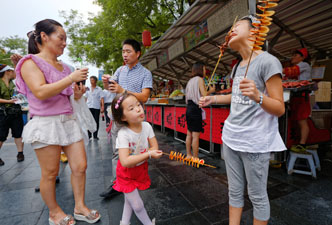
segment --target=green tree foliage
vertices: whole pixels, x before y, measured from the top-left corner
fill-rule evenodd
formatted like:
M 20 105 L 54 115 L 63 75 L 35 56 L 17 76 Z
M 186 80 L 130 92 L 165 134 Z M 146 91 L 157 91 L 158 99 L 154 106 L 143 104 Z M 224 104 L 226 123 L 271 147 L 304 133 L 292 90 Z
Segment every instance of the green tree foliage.
M 18 37 L 16 34 L 15 36 L 11 36 L 7 38 L 1 38 L 0 41 L 0 63 L 3 64 L 12 65 L 10 58 L 11 55 L 15 53 L 23 55 L 26 55 L 27 53 L 27 48 L 28 44 L 26 39 Z
M 88 23 L 84 23 L 82 16 L 78 12 L 73 10 L 69 12 L 60 12 L 61 16 L 65 18 L 65 26 L 67 34 L 71 41 L 68 46 L 71 58 L 74 60 L 80 58 L 87 62 L 95 64 L 98 66 L 103 66 L 106 72 L 110 72 L 122 64 L 121 47 L 121 42 L 129 37 L 141 41 L 141 33 L 146 29 L 150 31 L 152 36 L 153 41 L 156 41 L 185 11 L 193 2 L 188 0 L 131 0 L 96 0 L 95 3 L 101 6 L 102 10 L 98 15 L 91 16 Z M 143 48 L 143 52 L 147 49 Z
M 98 80 L 96 84 L 98 86 L 102 88 L 103 89 L 104 89 L 103 82 L 100 80 Z

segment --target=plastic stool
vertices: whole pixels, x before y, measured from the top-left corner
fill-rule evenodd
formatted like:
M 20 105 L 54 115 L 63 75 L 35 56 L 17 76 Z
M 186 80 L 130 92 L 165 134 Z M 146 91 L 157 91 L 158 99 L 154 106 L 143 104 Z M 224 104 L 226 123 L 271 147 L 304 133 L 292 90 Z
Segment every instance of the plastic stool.
M 317 150 L 307 150 L 307 152 L 310 152 L 313 156 L 315 162 L 315 166 L 318 171 L 321 171 L 320 161 L 318 155 Z
M 290 151 L 290 154 L 288 162 L 287 170 L 289 175 L 293 173 L 303 174 L 308 175 L 312 175 L 315 179 L 316 177 L 316 168 L 312 154 L 303 154 L 297 153 Z M 302 158 L 307 160 L 310 166 L 311 171 L 312 172 L 295 169 L 294 170 L 295 163 L 297 158 Z

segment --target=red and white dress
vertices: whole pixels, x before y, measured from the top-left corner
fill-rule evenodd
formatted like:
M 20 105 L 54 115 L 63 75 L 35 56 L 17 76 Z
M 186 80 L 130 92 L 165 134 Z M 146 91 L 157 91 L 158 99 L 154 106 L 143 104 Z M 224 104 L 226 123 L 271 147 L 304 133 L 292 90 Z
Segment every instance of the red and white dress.
M 116 179 L 113 188 L 120 192 L 129 193 L 135 190 L 136 188 L 140 190 L 144 190 L 149 188 L 151 184 L 151 181 L 148 174 L 148 162 L 146 161 L 142 162 L 131 168 L 123 167 L 121 164 L 120 160 L 118 160 L 116 171 Z M 119 130 L 118 135 L 116 141 L 116 148 L 118 149 L 129 148 L 132 155 L 136 155 L 144 153 L 149 150 L 149 139 L 154 137 L 155 135 L 151 126 L 148 122 L 142 122 L 142 130 L 139 134 L 133 131 L 127 127 L 123 127 Z

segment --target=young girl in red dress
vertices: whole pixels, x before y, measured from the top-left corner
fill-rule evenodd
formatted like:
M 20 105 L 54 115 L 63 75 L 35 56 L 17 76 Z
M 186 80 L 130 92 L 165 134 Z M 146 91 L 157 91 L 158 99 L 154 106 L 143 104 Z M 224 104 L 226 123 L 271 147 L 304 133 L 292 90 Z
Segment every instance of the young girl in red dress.
M 148 173 L 148 165 L 147 160 L 153 158 L 160 158 L 162 155 L 162 151 L 158 150 L 158 144 L 152 128 L 148 122 L 144 122 L 145 117 L 142 105 L 134 95 L 127 93 L 116 96 L 112 103 L 112 112 L 115 123 L 123 127 L 119 130 L 116 142 L 116 147 L 119 153 L 119 159 L 116 170 L 117 179 L 115 180 L 113 188 L 118 191 L 124 193 L 125 199 L 122 220 L 120 221 L 120 225 L 129 225 L 130 219 L 133 211 L 134 211 L 139 220 L 145 225 L 154 225 L 155 221 L 150 219 L 147 213 L 142 200 L 137 190 L 145 190 L 150 187 L 151 182 Z

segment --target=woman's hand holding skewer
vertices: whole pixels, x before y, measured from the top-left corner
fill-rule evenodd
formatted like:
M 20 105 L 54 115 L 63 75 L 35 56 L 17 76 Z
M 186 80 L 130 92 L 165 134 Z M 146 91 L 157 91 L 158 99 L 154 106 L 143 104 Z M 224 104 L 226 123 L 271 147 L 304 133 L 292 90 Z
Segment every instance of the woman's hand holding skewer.
M 157 159 L 161 157 L 163 154 L 164 153 L 160 150 L 149 150 L 149 154 L 151 155 L 151 158 Z

